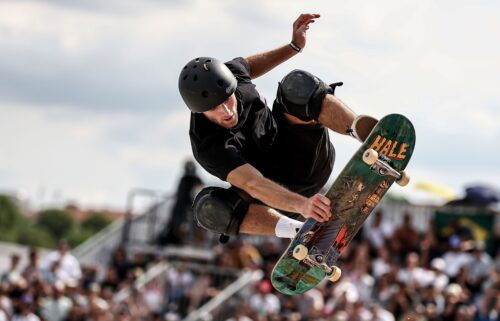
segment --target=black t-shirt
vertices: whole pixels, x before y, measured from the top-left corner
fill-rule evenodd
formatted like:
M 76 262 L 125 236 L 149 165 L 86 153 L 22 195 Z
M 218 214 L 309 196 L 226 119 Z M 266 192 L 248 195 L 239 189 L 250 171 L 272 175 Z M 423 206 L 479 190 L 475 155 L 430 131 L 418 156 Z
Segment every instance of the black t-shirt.
M 240 57 L 225 63 L 237 79 L 237 88 L 235 94 L 237 100 L 238 124 L 229 130 L 210 121 L 201 113 L 191 113 L 190 138 L 194 156 L 205 170 L 224 181 L 229 173 L 236 168 L 247 163 L 259 170 L 264 176 L 286 186 L 291 190 L 307 196 L 316 193 L 326 182 L 332 170 L 334 157 L 334 150 L 329 139 L 327 130 L 321 126 L 311 126 L 289 125 L 281 113 L 279 108 L 273 108 L 273 112 L 267 107 L 266 102 L 257 91 L 249 76 L 249 67 L 245 59 Z

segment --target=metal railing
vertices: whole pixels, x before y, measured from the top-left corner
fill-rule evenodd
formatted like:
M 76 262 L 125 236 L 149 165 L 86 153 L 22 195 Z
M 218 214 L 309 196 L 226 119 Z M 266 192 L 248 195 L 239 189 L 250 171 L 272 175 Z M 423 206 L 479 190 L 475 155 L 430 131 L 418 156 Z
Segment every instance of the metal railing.
M 100 265 L 104 265 L 108 264 L 111 258 L 111 252 L 120 244 L 122 236 L 122 232 L 124 224 L 124 219 L 119 219 L 114 222 L 72 250 L 72 253 L 82 265 L 99 263 Z
M 135 189 L 130 191 L 127 197 L 127 218 L 117 220 L 75 248 L 72 252 L 81 264 L 97 264 L 104 268 L 111 260 L 111 253 L 119 246 L 125 245 L 127 243 L 139 245 L 141 244 L 145 245 L 153 243 L 158 234 L 170 218 L 170 207 L 172 203 L 172 197 L 166 196 L 164 192 L 144 189 Z M 137 207 L 137 199 L 141 197 L 146 199 L 147 203 Z M 141 214 L 136 213 L 144 208 L 147 209 Z
M 183 321 L 211 320 L 216 319 L 214 320 L 220 319 L 216 316 L 215 316 L 217 308 L 221 306 L 228 300 L 247 287 L 257 282 L 262 279 L 264 275 L 263 271 L 259 270 L 252 271 L 247 271 L 243 272 L 239 278 L 234 282 L 228 286 L 216 296 L 209 301 L 201 307 L 188 315 Z
M 198 320 L 203 316 L 215 314 L 218 307 L 231 298 L 238 292 L 257 281 L 263 277 L 263 272 L 259 270 L 255 271 L 244 271 L 233 268 L 225 268 L 208 264 L 188 263 L 184 259 L 179 261 L 171 261 L 168 257 L 166 260 L 158 263 L 147 270 L 146 273 L 138 278 L 130 288 L 123 289 L 114 296 L 114 300 L 117 304 L 123 302 L 130 297 L 139 293 L 144 293 L 150 283 L 160 284 L 162 288 L 161 292 L 167 296 L 166 302 L 173 303 L 168 299 L 169 294 L 172 290 L 177 291 L 174 285 L 170 283 L 172 280 L 172 274 L 179 276 L 179 273 L 189 273 L 193 278 L 192 285 L 205 282 L 200 280 L 208 277 L 212 282 L 207 286 L 217 288 L 218 294 L 201 306 L 194 306 L 195 310 L 185 317 L 185 320 Z M 173 309 L 169 306 L 169 310 Z
M 174 198 L 162 191 L 139 188 L 131 190 L 128 194 L 126 209 L 127 215 L 123 229 L 122 240 L 123 244 L 133 243 L 146 244 L 151 244 L 155 242 L 157 236 L 165 226 L 170 219 L 170 211 Z M 140 200 L 145 200 L 152 205 L 147 206 L 147 213 L 138 216 L 133 214 L 141 204 L 138 204 Z

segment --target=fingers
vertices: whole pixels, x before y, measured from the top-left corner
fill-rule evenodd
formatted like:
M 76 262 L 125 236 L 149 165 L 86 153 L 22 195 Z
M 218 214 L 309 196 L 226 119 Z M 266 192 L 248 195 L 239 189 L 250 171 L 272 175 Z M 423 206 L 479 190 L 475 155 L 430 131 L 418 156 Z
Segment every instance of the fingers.
M 331 209 L 331 200 L 323 195 L 317 194 L 307 199 L 303 212 L 301 212 L 304 217 L 308 218 L 312 218 L 319 222 L 325 222 L 330 220 L 332 216 Z
M 311 209 L 307 211 L 303 216 L 307 218 L 312 218 L 317 221 L 320 222 L 325 222 L 329 220 L 325 214 L 325 212 L 317 209 Z
M 326 221 L 328 221 L 331 217 L 331 206 L 330 208 L 331 203 L 330 199 L 320 194 L 317 194 L 312 197 L 313 212 L 321 217 L 321 222 Z
M 325 222 L 329 220 L 329 218 L 327 214 L 323 211 L 313 210 L 314 215 L 319 218 L 315 220 L 319 221 L 317 222 Z
M 318 204 L 321 204 L 329 208 L 331 204 L 331 200 L 325 196 L 321 194 L 315 194 L 313 197 L 314 202 L 318 202 Z
M 311 218 L 312 218 L 318 222 L 324 222 L 324 220 L 320 215 L 315 213 L 311 213 L 310 219 Z
M 313 23 L 315 20 L 313 19 L 316 19 L 320 17 L 320 15 L 318 14 L 301 14 L 293 24 L 295 28 L 299 28 L 301 26 L 305 24 L 308 25 L 309 23 Z
M 330 211 L 330 200 L 327 198 L 321 197 L 317 197 L 313 199 L 313 203 L 316 207 L 317 208 L 323 212 L 325 212 L 329 213 Z
M 302 21 L 306 20 L 315 19 L 320 17 L 320 14 L 301 14 L 297 19 L 296 21 Z

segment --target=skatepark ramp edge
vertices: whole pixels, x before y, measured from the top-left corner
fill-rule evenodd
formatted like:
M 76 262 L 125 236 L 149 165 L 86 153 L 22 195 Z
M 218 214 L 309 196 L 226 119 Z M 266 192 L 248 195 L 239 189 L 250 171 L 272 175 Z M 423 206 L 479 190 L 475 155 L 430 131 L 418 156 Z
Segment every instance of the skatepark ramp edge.
M 185 321 L 212 320 L 212 312 L 214 311 L 223 304 L 230 298 L 248 286 L 255 283 L 259 281 L 264 277 L 264 273 L 260 270 L 256 270 L 252 271 L 248 270 L 243 272 L 239 278 L 227 287 L 217 295 L 201 307 L 191 313 L 185 318 L 181 321 Z
M 128 193 L 127 198 L 126 212 L 129 216 L 125 219 L 121 219 L 117 220 L 72 250 L 72 254 L 76 257 L 81 264 L 94 264 L 97 262 L 104 267 L 110 260 L 112 251 L 119 246 L 125 246 L 134 245 L 136 246 L 153 244 L 161 230 L 170 219 L 170 209 L 175 198 L 160 191 L 144 189 L 133 189 Z

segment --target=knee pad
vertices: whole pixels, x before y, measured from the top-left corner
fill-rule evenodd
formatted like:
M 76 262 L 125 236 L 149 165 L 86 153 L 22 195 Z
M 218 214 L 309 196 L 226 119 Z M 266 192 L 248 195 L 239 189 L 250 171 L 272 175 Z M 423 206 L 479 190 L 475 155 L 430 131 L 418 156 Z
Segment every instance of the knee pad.
M 240 196 L 238 192 L 233 189 L 227 189 L 216 187 L 208 187 L 199 192 L 194 201 L 193 206 L 195 219 L 198 225 L 206 229 L 216 233 L 233 236 L 238 235 L 240 226 L 248 210 L 249 204 Z
M 329 86 L 318 78 L 307 71 L 299 70 L 294 70 L 283 78 L 278 87 L 277 97 L 277 101 L 282 107 L 284 111 L 304 121 L 317 120 L 321 111 L 321 106 L 324 98 L 328 93 L 333 94 L 336 86 L 341 86 L 343 83 L 335 83 Z

